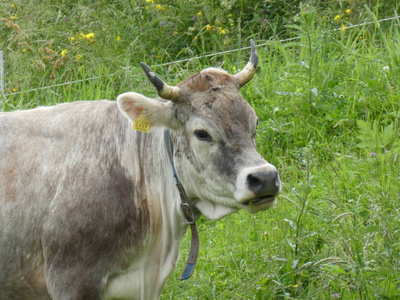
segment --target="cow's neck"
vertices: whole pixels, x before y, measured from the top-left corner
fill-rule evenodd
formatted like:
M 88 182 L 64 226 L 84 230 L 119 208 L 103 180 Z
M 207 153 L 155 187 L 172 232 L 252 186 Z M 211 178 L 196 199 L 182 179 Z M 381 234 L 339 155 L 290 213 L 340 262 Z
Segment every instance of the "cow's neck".
M 188 226 L 181 210 L 179 193 L 175 185 L 165 143 L 162 129 L 155 129 L 149 134 L 131 131 L 127 133 L 128 139 L 126 150 L 121 151 L 121 159 L 126 167 L 126 171 L 135 182 L 135 186 L 140 189 L 135 196 L 135 201 L 145 201 L 147 205 L 150 225 L 148 234 L 143 246 L 143 253 L 137 261 L 132 262 L 129 268 L 110 282 L 105 294 L 105 299 L 117 296 L 122 298 L 130 293 L 136 295 L 140 295 L 140 299 L 157 299 L 166 280 L 173 270 L 178 256 L 180 244 Z M 135 149 L 134 154 L 131 149 Z

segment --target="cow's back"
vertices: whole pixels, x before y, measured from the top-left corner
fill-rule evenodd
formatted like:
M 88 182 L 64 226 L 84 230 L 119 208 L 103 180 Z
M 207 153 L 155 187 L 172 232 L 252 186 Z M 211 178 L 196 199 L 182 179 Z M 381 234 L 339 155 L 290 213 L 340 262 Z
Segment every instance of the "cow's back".
M 146 231 L 146 208 L 137 209 L 133 196 L 138 192 L 120 160 L 120 150 L 130 137 L 126 130 L 128 126 L 126 119 L 119 113 L 115 102 L 106 101 L 80 102 L 0 114 L 0 299 L 20 299 L 25 294 L 48 298 L 47 286 L 51 289 L 51 282 L 57 282 L 60 289 L 64 288 L 61 282 L 71 282 L 69 277 L 77 277 L 84 270 L 93 270 L 91 275 L 79 279 L 81 286 L 74 290 L 85 289 L 87 299 L 99 297 L 99 286 L 106 273 L 122 266 L 124 261 L 116 261 L 115 257 L 125 257 L 117 254 L 134 240 L 139 241 Z M 53 295 L 61 295 L 62 291 L 53 290 Z M 62 274 L 58 272 L 59 267 L 68 270 Z M 139 249 L 129 249 L 132 255 Z

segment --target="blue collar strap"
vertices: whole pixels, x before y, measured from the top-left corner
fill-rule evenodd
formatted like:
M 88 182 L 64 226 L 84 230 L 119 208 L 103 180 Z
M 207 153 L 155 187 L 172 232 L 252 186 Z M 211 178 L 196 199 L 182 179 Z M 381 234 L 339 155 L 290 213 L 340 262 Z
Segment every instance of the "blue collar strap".
M 187 199 L 186 193 L 177 176 L 174 163 L 173 156 L 173 151 L 172 144 L 169 133 L 169 129 L 165 129 L 164 134 L 167 151 L 171 164 L 174 178 L 180 195 L 181 201 L 181 206 L 186 222 L 190 225 L 191 229 L 191 247 L 188 259 L 184 270 L 179 278 L 180 280 L 184 280 L 190 278 L 195 268 L 197 262 L 199 250 L 199 238 L 195 221 L 195 214 Z

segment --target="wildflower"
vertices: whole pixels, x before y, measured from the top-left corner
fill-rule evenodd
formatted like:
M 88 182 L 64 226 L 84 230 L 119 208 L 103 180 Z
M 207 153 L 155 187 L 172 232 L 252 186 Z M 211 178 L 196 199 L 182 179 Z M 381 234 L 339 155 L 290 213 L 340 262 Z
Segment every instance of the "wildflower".
M 370 154 L 370 157 L 375 157 L 378 155 L 374 152 L 370 152 L 369 156 Z
M 162 7 L 162 5 L 158 4 L 157 4 L 155 8 L 158 10 L 160 10 Z
M 86 39 L 91 39 L 95 38 L 95 34 L 94 33 L 90 33 L 86 35 L 85 36 Z
M 195 35 L 194 40 L 198 40 L 198 36 L 196 36 Z
M 211 27 L 208 23 L 205 28 L 206 30 L 210 30 L 211 28 Z
M 198 12 L 197 15 L 200 16 L 202 15 L 202 12 Z
M 232 68 L 232 71 L 236 71 L 236 67 L 234 65 Z
M 83 56 L 79 54 L 76 56 L 76 60 L 82 60 L 83 58 Z
M 232 18 L 234 16 L 231 14 L 232 13 L 228 14 L 228 18 Z
M 150 8 L 150 6 L 145 6 L 145 10 L 149 10 Z
M 338 293 L 334 293 L 333 295 L 332 293 L 332 298 L 335 299 L 339 299 L 340 298 L 340 294 Z
M 70 37 L 69 39 L 70 41 L 74 41 L 75 39 L 75 37 Z
M 388 72 L 390 68 L 389 66 L 384 66 L 383 69 L 385 72 Z
M 146 0 L 147 3 L 154 3 L 154 0 Z
M 22 51 L 24 53 L 25 53 L 29 50 L 27 48 L 23 48 Z
M 62 56 L 66 56 L 67 52 L 68 52 L 67 49 L 65 49 L 61 51 L 60 55 Z
M 348 14 L 351 14 L 351 9 L 347 9 L 345 12 Z
M 205 5 L 205 1 L 203 1 L 202 0 L 201 5 Z
M 13 8 L 17 7 L 16 6 L 15 3 L 12 3 L 11 6 Z
M 334 17 L 334 21 L 340 21 L 338 20 L 342 17 L 340 15 L 337 15 Z
M 219 27 L 219 30 L 222 35 L 226 34 L 226 31 L 221 27 Z
M 11 21 L 12 20 L 16 19 L 16 16 L 12 15 L 10 17 Z
M 163 25 L 164 24 L 163 21 L 160 21 L 159 24 L 160 29 Z
M 121 39 L 122 38 L 118 35 L 116 38 L 116 40 L 118 43 Z
M 344 31 L 347 29 L 346 25 L 342 24 L 341 26 L 341 30 Z
M 15 88 L 13 88 L 12 91 L 15 92 L 18 90 Z

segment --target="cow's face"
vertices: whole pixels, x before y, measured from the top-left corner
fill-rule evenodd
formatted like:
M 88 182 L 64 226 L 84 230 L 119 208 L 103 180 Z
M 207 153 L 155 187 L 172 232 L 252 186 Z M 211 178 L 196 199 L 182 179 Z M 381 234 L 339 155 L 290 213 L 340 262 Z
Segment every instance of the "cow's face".
M 118 96 L 119 108 L 128 116 L 133 118 L 143 111 L 154 125 L 161 125 L 171 129 L 175 166 L 180 180 L 188 196 L 198 209 L 209 218 L 216 219 L 242 208 L 252 213 L 270 208 L 275 202 L 280 189 L 280 181 L 278 173 L 275 167 L 267 162 L 256 150 L 255 140 L 257 117 L 253 109 L 242 97 L 239 92 L 239 88 L 252 78 L 254 73 L 257 60 L 254 46 L 253 52 L 248 65 L 242 72 L 234 76 L 218 69 L 208 69 L 182 82 L 176 87 L 167 86 L 144 66 L 146 73 L 157 88 L 162 97 L 173 101 L 153 100 L 136 93 L 128 93 Z

